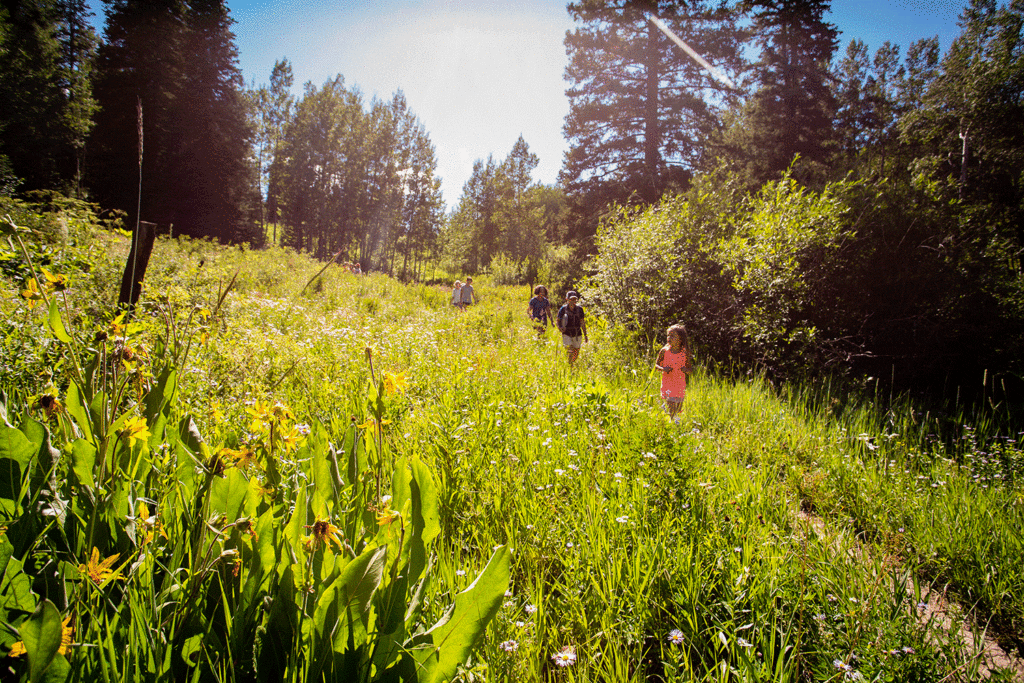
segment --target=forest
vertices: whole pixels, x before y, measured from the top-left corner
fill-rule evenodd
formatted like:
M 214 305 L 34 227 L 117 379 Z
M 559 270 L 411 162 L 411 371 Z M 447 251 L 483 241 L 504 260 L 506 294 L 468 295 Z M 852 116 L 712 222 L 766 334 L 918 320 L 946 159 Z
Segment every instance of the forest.
M 106 1 L 102 35 L 95 35 L 85 0 L 7 1 L 0 11 L 0 187 L 6 195 L 86 199 L 129 230 L 141 218 L 164 232 L 252 247 L 286 246 L 326 261 L 336 257 L 407 280 L 437 281 L 466 272 L 490 273 L 497 282 L 582 288 L 590 306 L 643 344 L 672 320 L 687 321 L 707 361 L 784 378 L 822 374 L 948 397 L 959 395 L 1020 406 L 1024 309 L 1020 260 L 1024 237 L 1024 56 L 1021 3 L 972 0 L 962 11 L 959 36 L 943 54 L 935 37 L 902 47 L 886 42 L 872 55 L 860 39 L 841 46 L 825 0 L 747 0 L 735 3 L 622 0 L 570 2 L 565 80 L 571 109 L 562 126 L 569 148 L 556 186 L 532 181 L 538 159 L 524 139 L 477 162 L 452 211 L 444 210 L 431 137 L 399 90 L 389 100 L 367 99 L 341 75 L 297 90 L 288 58 L 278 61 L 265 85 L 243 83 L 227 6 L 222 0 Z M 726 77 L 713 78 L 660 31 L 652 16 L 686 39 Z

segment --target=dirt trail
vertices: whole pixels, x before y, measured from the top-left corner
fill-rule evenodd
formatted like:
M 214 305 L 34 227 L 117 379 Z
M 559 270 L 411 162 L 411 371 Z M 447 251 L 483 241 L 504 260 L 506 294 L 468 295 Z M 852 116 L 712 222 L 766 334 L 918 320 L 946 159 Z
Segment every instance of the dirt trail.
M 930 586 L 922 586 L 922 603 L 917 611 L 919 620 L 923 625 L 931 620 L 933 627 L 937 627 L 947 635 L 956 637 L 968 648 L 977 653 L 980 674 L 990 676 L 996 669 L 1008 669 L 1014 672 L 1016 680 L 1024 682 L 1024 660 L 1014 654 L 1006 652 L 992 636 L 975 625 L 962 607 L 948 598 L 944 591 L 938 590 Z M 821 518 L 804 511 L 798 511 L 796 516 L 800 524 L 810 527 L 817 536 L 826 535 L 826 524 Z M 858 544 L 858 552 L 864 552 L 864 547 Z M 907 585 L 908 592 L 912 591 L 912 585 Z

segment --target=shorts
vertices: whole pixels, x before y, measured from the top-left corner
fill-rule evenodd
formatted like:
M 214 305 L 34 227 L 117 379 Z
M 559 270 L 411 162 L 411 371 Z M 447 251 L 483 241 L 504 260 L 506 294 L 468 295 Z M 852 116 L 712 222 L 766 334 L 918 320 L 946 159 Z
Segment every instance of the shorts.
M 565 348 L 573 348 L 577 349 L 581 348 L 582 344 L 582 335 L 576 336 L 575 337 L 569 336 L 563 333 L 562 338 L 562 343 Z

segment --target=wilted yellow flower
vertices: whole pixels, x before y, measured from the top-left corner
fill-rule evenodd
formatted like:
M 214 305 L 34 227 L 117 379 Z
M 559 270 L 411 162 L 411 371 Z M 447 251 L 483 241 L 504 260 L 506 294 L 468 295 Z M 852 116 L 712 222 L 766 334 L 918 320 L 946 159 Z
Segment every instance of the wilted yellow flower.
M 73 642 L 73 628 L 70 623 L 72 617 L 68 616 L 62 622 L 62 633 L 61 644 L 58 650 L 59 654 L 66 656 L 70 653 L 70 649 Z M 17 657 L 25 655 L 27 652 L 23 641 L 19 641 L 13 644 L 8 654 L 11 657 Z
M 140 500 L 137 510 L 137 518 L 139 526 L 143 532 L 142 546 L 150 543 L 158 534 L 162 535 L 165 539 L 168 537 L 159 518 L 155 515 L 150 516 L 148 505 L 144 502 Z
M 276 402 L 271 410 L 272 415 L 279 421 L 290 420 L 294 419 L 290 409 L 284 404 L 280 402 Z
M 78 566 L 79 571 L 86 573 L 91 580 L 96 584 L 101 586 L 110 580 L 117 579 L 119 571 L 112 570 L 111 566 L 115 563 L 119 556 L 115 554 L 101 561 L 100 562 L 98 549 L 94 546 L 89 562 Z
M 44 268 L 40 268 L 46 280 L 47 286 L 53 291 L 61 292 L 67 289 L 69 285 L 67 278 L 63 274 L 53 275 Z
M 120 432 L 121 436 L 127 438 L 129 442 L 129 447 L 133 447 L 136 441 L 141 441 L 148 440 L 151 436 L 146 423 L 145 418 L 138 416 L 132 416 L 127 421 L 124 427 Z
M 377 512 L 376 517 L 377 521 L 380 526 L 385 526 L 391 523 L 397 519 L 400 519 L 401 515 L 398 511 L 385 509 Z
M 384 387 L 387 394 L 392 395 L 396 393 L 400 393 L 404 394 L 408 385 L 408 381 L 405 373 L 396 373 L 384 372 Z
M 22 298 L 25 299 L 29 308 L 33 308 L 44 298 L 39 288 L 35 278 L 30 278 L 26 284 L 26 288 L 21 291 Z
M 379 433 L 381 426 L 392 423 L 391 421 L 383 418 L 379 423 L 373 418 L 368 418 L 368 420 L 362 424 L 357 426 L 360 428 L 371 432 L 375 434 Z
M 337 546 L 339 552 L 343 550 L 343 543 L 340 537 L 341 530 L 327 520 L 318 520 L 310 527 L 312 532 L 304 541 L 304 547 L 307 552 L 313 552 L 322 545 L 326 545 L 329 550 L 332 542 Z
M 225 466 L 234 466 L 243 470 L 257 464 L 256 457 L 254 451 L 247 446 L 244 446 L 237 450 L 227 448 L 223 448 L 217 451 L 217 456 Z

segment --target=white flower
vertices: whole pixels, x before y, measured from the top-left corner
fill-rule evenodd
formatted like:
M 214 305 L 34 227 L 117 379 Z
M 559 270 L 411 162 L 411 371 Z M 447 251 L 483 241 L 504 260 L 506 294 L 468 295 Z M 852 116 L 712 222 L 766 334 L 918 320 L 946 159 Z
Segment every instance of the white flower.
M 460 569 L 455 571 L 456 576 L 465 576 L 466 572 L 465 570 Z
M 621 516 L 616 518 L 616 521 L 621 524 L 624 524 L 628 522 L 628 516 L 624 515 Z
M 537 607 L 535 605 L 529 604 L 527 605 L 526 605 L 524 609 L 527 614 L 532 615 L 537 611 Z

